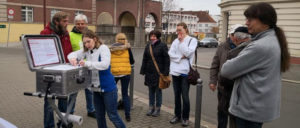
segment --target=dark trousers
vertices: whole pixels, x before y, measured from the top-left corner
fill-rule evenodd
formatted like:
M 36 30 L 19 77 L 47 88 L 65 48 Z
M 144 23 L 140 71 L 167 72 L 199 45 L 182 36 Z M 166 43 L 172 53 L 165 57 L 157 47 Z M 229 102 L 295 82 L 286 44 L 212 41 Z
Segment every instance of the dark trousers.
M 235 117 L 236 125 L 237 128 L 262 128 L 263 123 L 250 121 L 237 117 Z
M 153 86 L 155 87 L 148 86 L 149 92 L 149 106 L 152 107 L 160 108 L 162 103 L 162 90 L 157 86 Z
M 130 116 L 130 109 L 131 109 L 129 96 L 128 95 L 128 90 L 130 79 L 130 75 L 125 75 L 127 76 L 119 77 L 115 77 L 116 84 L 120 79 L 121 81 L 121 87 L 122 99 L 124 106 L 125 112 L 125 116 L 128 117 Z
M 87 112 L 90 113 L 95 111 L 94 105 L 93 102 L 93 92 L 88 89 L 85 89 L 86 106 Z M 68 97 L 70 97 L 68 101 L 68 105 L 70 105 L 71 100 L 73 99 L 75 100 L 72 108 L 70 112 L 72 114 L 74 114 L 75 110 L 76 101 L 78 93 L 79 92 L 77 92 L 72 94 Z
M 54 116 L 54 112 L 51 106 L 48 101 L 49 100 L 44 100 L 44 128 L 53 128 L 55 127 Z M 67 110 L 67 105 L 68 101 L 63 99 L 59 99 L 58 102 L 58 107 L 59 111 L 64 112 L 64 114 Z M 55 102 L 55 100 L 52 101 Z
M 218 111 L 218 128 L 227 128 L 228 118 L 228 114 L 221 111 Z
M 218 128 L 227 128 L 228 120 L 228 116 L 229 118 L 229 128 L 236 128 L 235 117 L 229 114 L 227 113 L 229 112 L 218 111 L 218 116 L 217 114 L 218 118 Z
M 174 93 L 175 97 L 175 116 L 184 120 L 188 120 L 189 118 L 190 108 L 189 93 L 190 83 L 189 85 L 187 76 L 172 76 L 173 84 Z M 181 101 L 183 102 L 181 105 Z

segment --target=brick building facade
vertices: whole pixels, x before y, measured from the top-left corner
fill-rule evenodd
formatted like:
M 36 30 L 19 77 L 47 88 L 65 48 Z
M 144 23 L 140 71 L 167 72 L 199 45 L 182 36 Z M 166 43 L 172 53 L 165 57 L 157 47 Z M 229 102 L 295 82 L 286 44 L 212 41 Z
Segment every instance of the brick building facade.
M 119 32 L 123 32 L 127 34 L 130 39 L 132 44 L 139 46 L 143 46 L 144 42 L 143 36 L 145 27 L 144 26 L 144 21 L 147 15 L 150 14 L 154 17 L 157 24 L 157 29 L 161 29 L 161 2 L 154 1 L 150 0 L 54 0 L 46 0 L 46 22 L 48 23 L 55 12 L 60 11 L 64 11 L 70 13 L 70 24 L 68 28 L 70 30 L 72 27 L 73 20 L 77 13 L 81 13 L 87 15 L 89 23 L 89 28 L 94 30 L 103 38 L 105 43 L 112 43 L 112 38 L 115 34 Z M 7 41 L 12 42 L 18 42 L 18 37 L 22 34 L 38 34 L 41 29 L 43 29 L 44 16 L 43 9 L 43 0 L 0 0 L 0 24 L 8 26 L 7 9 L 14 9 L 15 13 L 13 19 L 9 20 L 11 24 L 11 35 L 17 35 L 12 37 Z M 17 31 L 19 27 L 29 28 L 27 27 L 33 28 L 34 26 L 33 31 L 29 32 L 23 31 Z M 0 29 L 0 34 L 7 35 L 7 28 L 3 29 Z M 3 38 L 0 42 L 4 42 L 7 40 Z M 143 43 L 136 43 L 141 42 Z

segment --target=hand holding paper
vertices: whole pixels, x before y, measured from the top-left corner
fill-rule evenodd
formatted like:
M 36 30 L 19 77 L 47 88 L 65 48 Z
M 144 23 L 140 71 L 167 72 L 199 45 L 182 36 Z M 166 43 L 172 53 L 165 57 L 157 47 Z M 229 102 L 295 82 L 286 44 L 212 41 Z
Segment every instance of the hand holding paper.
M 77 66 L 77 60 L 78 59 L 74 58 L 69 60 L 71 64 L 71 65 L 76 66 Z
M 79 61 L 79 65 L 82 66 L 86 65 L 85 64 L 85 62 L 86 61 L 83 60 Z

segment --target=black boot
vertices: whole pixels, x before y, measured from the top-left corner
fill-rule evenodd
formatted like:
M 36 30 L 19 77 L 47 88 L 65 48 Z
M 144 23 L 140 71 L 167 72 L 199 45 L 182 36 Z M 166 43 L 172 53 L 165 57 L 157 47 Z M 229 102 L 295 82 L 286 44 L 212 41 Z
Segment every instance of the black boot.
M 117 106 L 118 110 L 124 109 L 124 102 L 121 100 L 119 100 L 118 103 L 118 108 Z

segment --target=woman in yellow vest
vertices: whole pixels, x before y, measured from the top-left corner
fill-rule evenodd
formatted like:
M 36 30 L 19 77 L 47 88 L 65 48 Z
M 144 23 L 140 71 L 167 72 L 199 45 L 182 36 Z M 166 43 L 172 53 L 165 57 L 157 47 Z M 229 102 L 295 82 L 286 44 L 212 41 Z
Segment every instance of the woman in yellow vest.
M 110 48 L 111 52 L 111 71 L 115 78 L 116 84 L 120 79 L 121 81 L 121 87 L 123 106 L 124 104 L 125 116 L 126 120 L 129 121 L 131 120 L 130 115 L 130 102 L 128 94 L 128 88 L 130 80 L 131 70 L 131 65 L 134 64 L 134 59 L 130 48 L 130 44 L 128 42 L 126 35 L 123 33 L 118 33 L 116 36 L 116 43 L 112 44 Z

